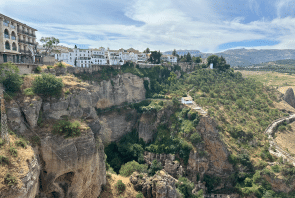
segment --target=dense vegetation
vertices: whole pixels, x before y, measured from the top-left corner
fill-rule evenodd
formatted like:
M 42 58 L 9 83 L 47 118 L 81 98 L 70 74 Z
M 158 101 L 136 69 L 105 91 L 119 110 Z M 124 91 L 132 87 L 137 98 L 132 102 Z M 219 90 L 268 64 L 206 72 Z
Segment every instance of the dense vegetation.
M 60 120 L 55 124 L 53 125 L 53 129 L 52 133 L 54 134 L 58 134 L 64 137 L 64 138 L 77 137 L 81 135 L 80 127 L 80 123 L 77 121 L 72 122 L 68 120 Z
M 39 94 L 44 97 L 56 96 L 57 97 L 61 95 L 63 86 L 62 79 L 60 78 L 55 78 L 57 77 L 51 74 L 42 73 L 42 75 L 41 76 L 37 76 L 33 82 L 32 83 L 32 89 L 34 93 Z

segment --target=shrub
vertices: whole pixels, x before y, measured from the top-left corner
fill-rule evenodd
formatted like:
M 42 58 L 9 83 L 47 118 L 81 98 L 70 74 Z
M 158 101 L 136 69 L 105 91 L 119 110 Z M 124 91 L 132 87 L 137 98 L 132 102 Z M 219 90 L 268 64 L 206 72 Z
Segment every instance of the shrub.
M 58 65 L 56 66 L 64 68 L 67 67 L 61 62 L 60 62 L 56 64 Z
M 194 189 L 194 184 L 186 178 L 185 177 L 181 177 L 178 179 L 178 183 L 176 185 L 179 190 L 184 197 L 185 198 L 194 198 L 197 197 L 193 194 L 192 193 L 193 187 Z
M 26 148 L 27 144 L 25 140 L 23 139 L 19 139 L 21 140 L 17 140 L 15 143 L 15 145 L 25 148 Z
M 32 88 L 27 88 L 24 90 L 24 94 L 27 96 L 31 96 L 35 95 Z
M 205 174 L 204 177 L 204 181 L 206 182 L 206 186 L 208 190 L 208 192 L 210 192 L 215 188 L 213 187 L 217 187 L 221 180 L 220 178 L 212 175 L 209 175 Z
M 119 193 L 120 194 L 125 191 L 126 187 L 124 183 L 123 184 L 122 180 L 118 180 L 116 184 L 115 185 L 116 188 Z
M 141 193 L 143 192 L 139 192 L 136 196 L 136 198 L 144 198 L 143 194 Z
M 21 86 L 23 82 L 22 78 L 18 74 L 14 73 L 8 73 L 4 81 L 3 80 L 3 84 L 4 86 L 6 91 L 11 92 L 13 93 L 18 91 L 20 90 L 20 86 Z
M 5 144 L 5 140 L 4 140 L 0 138 L 0 148 Z
M 194 132 L 196 133 L 193 133 L 190 137 L 191 142 L 195 144 L 200 143 L 202 139 L 199 133 L 198 132 Z
M 48 65 L 47 68 L 49 70 L 54 67 L 50 65 Z
M 151 165 L 149 170 L 148 171 L 149 176 L 153 176 L 157 171 L 162 169 L 162 167 L 161 163 L 156 160 L 153 160 L 152 163 L 152 165 Z
M 140 164 L 137 162 L 133 160 L 133 161 L 125 163 L 127 164 L 122 165 L 120 170 L 119 173 L 123 176 L 127 177 L 131 175 L 133 172 L 137 171 L 141 173 L 142 172 L 147 172 L 147 170 L 148 166 L 145 164 Z
M 7 173 L 4 179 L 4 183 L 8 185 L 8 186 L 12 186 L 18 183 L 17 182 L 17 181 L 15 177 L 13 176 L 11 175 L 13 174 Z
M 280 167 L 277 165 L 272 166 L 271 168 L 274 172 L 279 173 L 280 171 Z
M 64 136 L 64 138 L 75 137 L 77 137 L 81 135 L 80 128 L 79 130 L 80 124 L 78 121 L 72 122 L 65 120 L 61 120 L 53 126 L 53 134 L 58 134 Z
M 39 66 L 37 66 L 34 70 L 35 73 L 40 73 L 42 70 L 43 69 Z
M 63 86 L 64 86 L 61 79 L 56 78 L 55 76 L 51 74 L 47 74 L 43 73 L 42 76 L 40 76 L 36 77 L 32 84 L 33 84 L 32 87 L 34 93 L 39 94 L 45 97 L 52 96 L 59 96 L 61 95 Z
M 15 157 L 19 156 L 18 155 L 18 151 L 13 147 L 10 147 L 9 150 L 10 154 L 14 156 Z
M 10 163 L 9 159 L 7 157 L 3 156 L 0 155 L 0 164 L 2 165 L 6 164 L 7 165 L 11 164 Z

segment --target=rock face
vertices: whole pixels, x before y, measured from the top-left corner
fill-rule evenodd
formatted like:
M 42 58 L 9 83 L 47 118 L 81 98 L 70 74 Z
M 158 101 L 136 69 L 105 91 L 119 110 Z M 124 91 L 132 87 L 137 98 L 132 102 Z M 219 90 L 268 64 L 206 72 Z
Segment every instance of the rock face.
M 136 172 L 131 175 L 130 178 L 130 182 L 134 185 L 134 189 L 137 191 L 141 191 L 146 198 L 176 198 L 179 196 L 178 195 L 175 184 L 179 181 L 175 179 L 165 172 L 165 171 L 161 170 L 156 173 L 153 177 L 149 177 L 148 178 L 146 174 L 140 174 Z
M 295 108 L 295 100 L 294 93 L 292 88 L 288 88 L 286 92 L 283 97 L 283 98 L 288 104 L 294 108 Z
M 38 194 L 39 188 L 39 182 L 40 166 L 36 157 L 36 156 L 30 161 L 28 161 L 28 171 L 25 177 L 21 178 L 22 183 L 22 187 L 20 189 L 16 187 L 12 188 L 11 188 L 7 191 L 1 191 L 0 196 L 0 198 L 8 198 L 6 197 L 13 198 L 36 198 L 34 197 Z
M 216 187 L 216 189 L 224 187 L 231 184 L 225 182 L 234 171 L 232 166 L 228 160 L 229 152 L 224 144 L 221 140 L 219 136 L 218 130 L 216 129 L 217 125 L 213 119 L 209 117 L 202 117 L 196 129 L 200 132 L 204 143 L 203 149 L 209 154 L 205 157 L 199 156 L 197 152 L 191 151 L 189 158 L 186 172 L 187 178 L 196 183 L 197 181 L 197 175 L 198 173 L 202 179 L 204 174 L 212 175 L 217 176 L 223 179 L 223 181 L 219 187 Z
M 175 161 L 175 155 L 171 154 L 156 154 L 148 152 L 144 152 L 144 159 L 146 164 L 151 165 L 153 160 L 156 160 L 161 163 L 161 164 L 166 172 L 173 176 L 174 178 L 178 178 L 178 176 L 183 176 L 184 174 L 184 169 L 181 164 L 177 161 Z
M 74 197 L 78 198 L 89 197 L 98 197 L 101 191 L 101 185 L 106 183 L 105 157 L 103 144 L 99 139 L 96 145 L 93 132 L 88 128 L 87 132 L 83 132 L 80 137 L 64 139 L 63 137 L 57 135 L 47 134 L 41 141 L 41 145 L 40 150 L 42 165 L 41 179 L 40 183 L 41 189 L 41 196 L 66 198 L 67 197 Z
M 151 143 L 149 142 L 153 141 L 154 135 L 156 133 L 158 125 L 160 124 L 164 124 L 168 122 L 170 117 L 173 113 L 173 110 L 170 108 L 172 107 L 167 106 L 167 107 L 155 113 L 156 112 L 147 112 L 142 114 L 139 120 L 139 123 L 137 129 L 139 137 L 140 138 L 141 138 L 147 143 Z
M 124 110 L 120 110 L 120 112 L 115 111 L 111 112 L 108 112 L 98 116 L 98 118 L 94 124 L 93 122 L 90 126 L 95 133 L 95 135 L 101 137 L 102 140 L 104 144 L 115 141 L 119 141 L 124 135 L 132 131 L 132 129 L 135 125 L 137 120 L 137 114 L 136 110 L 132 109 L 128 109 Z

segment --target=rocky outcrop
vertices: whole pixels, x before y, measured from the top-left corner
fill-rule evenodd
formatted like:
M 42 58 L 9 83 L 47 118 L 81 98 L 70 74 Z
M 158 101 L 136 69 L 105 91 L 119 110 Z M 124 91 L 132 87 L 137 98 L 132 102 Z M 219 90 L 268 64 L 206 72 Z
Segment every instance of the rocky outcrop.
M 176 186 L 175 185 L 178 181 L 165 172 L 165 171 L 161 170 L 156 173 L 153 177 L 149 177 L 148 178 L 146 174 L 140 174 L 136 172 L 131 175 L 130 178 L 130 182 L 134 185 L 134 189 L 137 191 L 141 191 L 146 198 L 167 198 L 167 197 L 171 198 L 175 198 L 179 197 L 179 195 L 176 190 Z
M 111 143 L 109 142 L 119 141 L 123 136 L 132 131 L 133 127 L 135 126 L 137 119 L 137 114 L 136 110 L 132 109 L 128 108 L 130 109 L 120 109 L 120 112 L 117 111 L 107 112 L 98 116 L 98 119 L 93 122 L 89 125 L 92 129 L 94 131 L 95 135 L 101 137 L 102 140 L 104 144 Z
M 201 149 L 206 151 L 208 155 L 200 156 L 198 152 L 191 150 L 189 158 L 186 173 L 186 177 L 195 183 L 197 182 L 197 176 L 199 173 L 201 180 L 205 174 L 212 175 L 222 178 L 223 180 L 219 186 L 214 189 L 224 188 L 231 183 L 226 181 L 234 170 L 232 166 L 228 161 L 228 157 L 230 154 L 225 144 L 221 141 L 217 128 L 216 130 L 217 124 L 213 119 L 209 117 L 202 117 L 196 129 L 200 132 L 204 143 Z
M 34 158 L 30 161 L 28 161 L 28 167 L 23 169 L 22 171 L 27 170 L 27 172 L 23 178 L 20 178 L 21 182 L 22 183 L 15 186 L 14 186 L 8 189 L 10 190 L 0 190 L 1 191 L 0 196 L 0 198 L 8 198 L 6 197 L 13 198 L 36 198 L 34 197 L 38 194 L 39 188 L 39 182 L 40 166 L 36 157 L 35 155 Z M 19 185 L 21 186 L 19 189 Z
M 153 160 L 158 160 L 156 161 L 160 162 L 166 172 L 173 176 L 175 178 L 177 178 L 184 175 L 184 169 L 181 164 L 177 161 L 175 159 L 175 155 L 171 154 L 159 154 L 151 153 L 146 151 L 145 153 L 144 151 L 144 159 L 146 164 L 151 165 Z
M 139 120 L 138 128 L 137 129 L 139 137 L 140 138 L 141 138 L 147 143 L 148 143 L 152 142 L 155 134 L 159 125 L 160 124 L 164 124 L 170 121 L 168 118 L 173 114 L 173 111 L 172 107 L 168 105 L 168 106 L 157 112 L 146 112 L 142 114 Z
M 25 116 L 26 121 L 27 121 L 30 126 L 31 127 L 33 128 L 38 125 L 37 124 L 38 119 L 40 110 L 41 108 L 42 103 L 42 99 L 38 96 L 36 96 L 32 98 L 30 97 L 25 97 L 20 104 L 21 109 Z
M 283 98 L 288 104 L 294 108 L 295 108 L 295 100 L 294 93 L 292 88 L 288 88 L 286 92 L 283 97 Z
M 40 180 L 41 191 L 40 195 L 42 196 L 66 198 L 67 197 L 79 198 L 86 197 L 98 197 L 101 191 L 101 185 L 106 183 L 105 156 L 104 151 L 104 147 L 101 141 L 99 140 L 95 143 L 94 135 L 90 128 L 86 131 L 84 131 L 80 137 L 64 139 L 64 138 L 58 135 L 47 134 L 41 141 L 40 154 L 42 163 L 41 182 Z
M 283 179 L 281 179 L 277 177 L 274 175 L 270 176 L 270 175 L 263 174 L 265 175 L 261 175 L 271 184 L 272 188 L 272 190 L 274 190 L 276 192 L 281 192 L 288 193 L 294 190 L 295 188 L 295 181 L 291 182 L 290 181 L 288 185 L 287 182 Z

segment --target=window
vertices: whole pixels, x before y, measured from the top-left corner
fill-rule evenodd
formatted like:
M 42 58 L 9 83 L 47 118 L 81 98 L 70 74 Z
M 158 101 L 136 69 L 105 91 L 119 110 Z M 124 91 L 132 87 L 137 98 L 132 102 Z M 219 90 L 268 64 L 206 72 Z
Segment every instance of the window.
M 4 37 L 9 39 L 10 38 L 9 33 L 7 29 L 5 29 L 4 32 Z
M 6 41 L 5 45 L 5 49 L 10 50 L 10 45 L 8 41 Z

